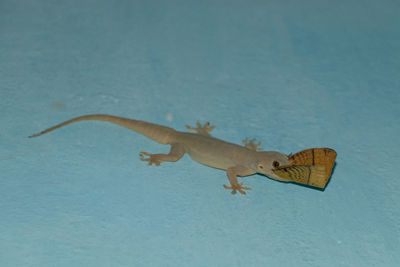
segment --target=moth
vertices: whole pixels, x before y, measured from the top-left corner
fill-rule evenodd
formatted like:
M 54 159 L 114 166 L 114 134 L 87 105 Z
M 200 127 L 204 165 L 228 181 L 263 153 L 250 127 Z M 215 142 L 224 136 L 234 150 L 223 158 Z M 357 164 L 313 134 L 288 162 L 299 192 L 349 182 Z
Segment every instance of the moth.
M 324 189 L 331 175 L 337 154 L 335 150 L 328 148 L 311 148 L 299 152 L 289 156 L 289 160 L 292 165 L 277 167 L 274 171 L 274 173 L 284 179 L 298 183 Z

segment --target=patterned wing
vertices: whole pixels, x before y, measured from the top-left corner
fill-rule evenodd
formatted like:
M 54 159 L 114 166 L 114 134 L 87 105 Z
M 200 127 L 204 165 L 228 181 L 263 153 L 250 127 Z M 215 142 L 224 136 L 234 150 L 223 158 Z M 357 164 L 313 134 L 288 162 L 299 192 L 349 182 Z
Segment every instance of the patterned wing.
M 330 177 L 335 161 L 337 154 L 335 150 L 328 148 L 314 148 L 310 149 L 307 149 L 294 154 L 288 158 L 293 165 L 321 165 L 325 166 L 325 170 L 327 179 Z
M 326 169 L 325 171 L 325 166 L 321 165 L 294 165 L 290 166 L 285 166 L 279 167 L 274 170 L 275 174 L 281 177 L 294 182 L 308 185 L 320 188 L 324 188 L 328 180 L 325 175 Z
M 326 184 L 331 176 L 332 169 L 334 165 L 337 154 L 335 150 L 328 148 L 314 148 L 310 149 L 304 150 L 289 156 L 289 160 L 292 164 L 288 166 L 283 166 L 279 167 L 274 170 L 275 174 L 287 180 L 320 188 L 325 188 Z

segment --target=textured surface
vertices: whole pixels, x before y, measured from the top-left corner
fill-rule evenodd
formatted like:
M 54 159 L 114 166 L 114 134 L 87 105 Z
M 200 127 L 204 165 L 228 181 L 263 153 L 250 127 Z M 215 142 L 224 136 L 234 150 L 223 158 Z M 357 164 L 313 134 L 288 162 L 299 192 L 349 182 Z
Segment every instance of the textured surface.
M 400 261 L 400 181 L 399 177 L 400 89 L 400 1 L 153 1 L 91 1 L 87 0 L 55 1 L 42 0 L 22 1 L 1 0 L 0 5 L 0 207 L 0 266 L 332 266 L 393 266 Z M 68 118 L 88 113 L 106 113 L 151 121 L 184 130 L 184 125 L 210 120 L 216 126 L 213 135 L 238 144 L 244 137 L 257 138 L 265 149 L 289 153 L 312 147 L 333 147 L 338 153 L 337 164 L 326 190 L 322 192 L 297 185 L 281 183 L 257 175 L 246 178 L 245 184 L 254 189 L 245 196 L 233 196 L 221 186 L 228 181 L 223 172 L 197 164 L 186 156 L 178 162 L 150 168 L 138 159 L 138 151 L 165 152 L 169 149 L 122 128 L 99 122 L 78 123 L 33 140 L 25 137 Z

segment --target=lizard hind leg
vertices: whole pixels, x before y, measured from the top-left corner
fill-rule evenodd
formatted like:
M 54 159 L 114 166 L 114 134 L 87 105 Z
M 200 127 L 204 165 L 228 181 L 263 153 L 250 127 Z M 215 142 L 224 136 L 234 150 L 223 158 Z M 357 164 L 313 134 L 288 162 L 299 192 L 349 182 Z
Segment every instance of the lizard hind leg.
M 201 122 L 197 122 L 197 127 L 192 127 L 188 125 L 186 125 L 186 128 L 190 130 L 196 131 L 198 134 L 208 136 L 212 136 L 208 133 L 210 132 L 216 127 L 214 126 L 210 126 L 210 123 L 208 122 L 206 122 L 203 126 L 199 123 Z
M 178 143 L 172 143 L 171 146 L 170 152 L 167 154 L 151 154 L 147 152 L 141 151 L 139 155 L 140 155 L 142 161 L 144 161 L 148 162 L 148 166 L 149 165 L 155 164 L 157 166 L 159 166 L 163 161 L 174 162 L 180 159 L 185 153 L 184 146 Z

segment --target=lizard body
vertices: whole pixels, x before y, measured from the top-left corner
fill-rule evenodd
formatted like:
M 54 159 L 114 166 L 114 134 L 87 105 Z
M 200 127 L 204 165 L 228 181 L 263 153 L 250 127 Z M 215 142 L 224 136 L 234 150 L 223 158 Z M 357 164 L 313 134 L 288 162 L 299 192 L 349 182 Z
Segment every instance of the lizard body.
M 212 137 L 209 133 L 215 126 L 209 126 L 208 122 L 202 126 L 197 122 L 197 128 L 186 126 L 189 130 L 195 130 L 197 133 L 180 132 L 168 127 L 163 126 L 147 122 L 108 115 L 98 114 L 80 116 L 56 125 L 41 132 L 28 137 L 36 137 L 72 123 L 80 121 L 93 120 L 107 121 L 125 127 L 141 134 L 161 144 L 167 144 L 171 146 L 169 154 L 152 154 L 145 152 L 140 152 L 141 160 L 146 162 L 150 165 L 154 164 L 158 167 L 162 161 L 166 161 L 173 162 L 179 160 L 186 152 L 194 160 L 202 164 L 219 169 L 226 170 L 231 186 L 223 185 L 227 189 L 232 190 L 232 195 L 238 191 L 243 194 L 251 188 L 243 187 L 243 183 L 238 183 L 237 176 L 246 176 L 258 173 L 263 174 L 271 178 L 282 181 L 290 181 L 276 175 L 273 170 L 282 165 L 291 165 L 287 156 L 281 153 L 273 151 L 261 151 L 258 147 L 260 143 L 255 144 L 254 139 L 248 142 L 246 138 L 243 142 L 246 146 L 241 146 Z

